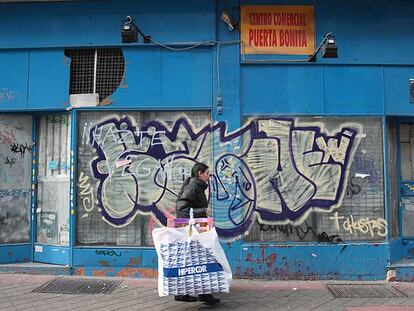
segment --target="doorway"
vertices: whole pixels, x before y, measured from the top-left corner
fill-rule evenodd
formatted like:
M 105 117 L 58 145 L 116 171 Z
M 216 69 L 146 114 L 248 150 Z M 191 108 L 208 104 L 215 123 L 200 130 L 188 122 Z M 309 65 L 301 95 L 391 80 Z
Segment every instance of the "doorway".
M 399 129 L 400 169 L 400 191 L 401 205 L 400 222 L 402 237 L 405 239 L 414 238 L 414 225 L 413 227 L 414 219 L 414 123 L 400 123 Z
M 37 121 L 38 130 L 37 141 L 37 168 L 36 172 L 37 180 L 37 185 L 36 218 L 34 248 L 34 261 L 46 263 L 68 265 L 70 258 L 70 250 L 69 246 L 70 230 L 69 200 L 70 194 L 70 171 L 71 121 L 70 114 L 50 114 L 40 116 Z

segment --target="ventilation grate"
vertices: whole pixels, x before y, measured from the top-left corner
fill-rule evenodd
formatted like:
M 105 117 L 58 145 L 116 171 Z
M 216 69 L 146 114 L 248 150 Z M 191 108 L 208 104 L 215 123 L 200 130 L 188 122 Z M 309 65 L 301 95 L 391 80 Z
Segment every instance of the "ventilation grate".
M 96 92 L 99 93 L 99 98 L 100 102 L 101 102 L 112 94 L 118 87 L 121 83 L 123 79 L 124 75 L 125 65 L 123 54 L 121 49 L 112 48 L 114 49 L 98 49 L 97 52 L 96 84 Z
M 67 294 L 110 294 L 123 282 L 118 280 L 86 279 L 62 278 L 62 277 L 51 280 L 31 292 L 42 293 Z
M 327 288 L 331 291 L 334 296 L 338 298 L 398 298 L 407 297 L 404 293 L 391 286 L 382 284 L 326 284 Z
M 80 50 L 66 50 L 65 55 L 71 58 L 70 73 L 70 94 L 83 94 L 92 93 L 94 88 L 95 56 L 95 49 L 82 49 Z
M 99 49 L 69 49 L 65 51 L 65 55 L 71 59 L 70 72 L 70 94 L 85 94 L 98 93 L 100 103 L 108 97 L 117 89 L 123 80 L 125 68 L 125 62 L 121 48 L 101 48 Z

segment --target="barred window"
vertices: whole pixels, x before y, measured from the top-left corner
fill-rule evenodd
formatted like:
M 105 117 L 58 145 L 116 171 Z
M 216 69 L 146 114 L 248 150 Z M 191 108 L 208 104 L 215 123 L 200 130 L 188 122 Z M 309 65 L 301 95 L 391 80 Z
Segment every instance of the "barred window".
M 175 213 L 175 202 L 182 183 L 180 178 L 185 171 L 181 170 L 189 165 L 187 172 L 191 170 L 192 160 L 170 156 L 167 164 L 172 170 L 167 183 L 160 183 L 156 176 L 160 164 L 165 162 L 159 162 L 147 151 L 133 157 L 135 161 L 127 168 L 126 166 L 112 167 L 109 178 L 99 176 L 98 169 L 101 165 L 96 160 L 100 151 L 105 158 L 102 163 L 107 161 L 111 162 L 125 152 L 124 147 L 131 151 L 146 150 L 154 143 L 156 148 L 162 146 L 169 154 L 181 149 L 195 152 L 200 146 L 200 140 L 189 140 L 186 130 L 176 133 L 177 139 L 171 139 L 163 132 L 154 128 L 153 136 L 156 140 L 145 138 L 141 140 L 143 134 L 153 130 L 145 128 L 148 124 L 162 124 L 171 132 L 178 119 L 185 118 L 192 128 L 196 132 L 210 123 L 210 111 L 144 111 L 83 111 L 79 113 L 78 126 L 78 185 L 77 202 L 76 241 L 77 245 L 114 246 L 153 246 L 151 230 L 161 226 L 154 212 L 137 209 L 138 203 L 142 205 L 152 205 L 166 215 Z M 203 149 L 198 155 L 197 160 L 205 163 L 209 163 L 211 148 L 209 140 L 201 138 Z M 116 131 L 120 136 L 121 140 L 109 138 Z M 111 126 L 119 123 L 119 131 Z M 90 134 L 97 136 L 90 142 Z M 163 161 L 163 157 L 161 152 L 158 160 Z M 135 202 L 135 194 L 139 195 L 139 199 Z M 123 224 L 116 222 L 122 220 Z M 143 167 L 146 173 L 142 172 Z
M 71 59 L 70 74 L 70 94 L 78 94 L 99 93 L 99 102 L 101 103 L 115 91 L 123 80 L 125 68 L 125 62 L 121 48 L 102 48 L 98 49 L 67 49 L 64 54 Z

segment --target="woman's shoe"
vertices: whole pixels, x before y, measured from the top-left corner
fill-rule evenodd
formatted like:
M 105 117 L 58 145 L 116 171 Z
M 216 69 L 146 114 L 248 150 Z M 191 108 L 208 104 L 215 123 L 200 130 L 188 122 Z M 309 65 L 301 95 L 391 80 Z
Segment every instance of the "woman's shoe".
M 197 298 L 189 295 L 178 295 L 176 296 L 175 297 L 175 301 L 194 302 L 197 301 Z
M 198 296 L 199 301 L 201 301 L 208 305 L 211 305 L 216 304 L 220 302 L 220 299 L 214 297 L 213 295 L 209 294 L 202 294 Z

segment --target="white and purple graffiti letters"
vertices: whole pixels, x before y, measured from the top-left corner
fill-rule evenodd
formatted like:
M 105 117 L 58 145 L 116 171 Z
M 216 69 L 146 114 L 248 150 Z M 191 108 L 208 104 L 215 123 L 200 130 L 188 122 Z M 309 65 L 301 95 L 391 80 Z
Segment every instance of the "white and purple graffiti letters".
M 358 126 L 343 128 L 332 137 L 323 132 L 323 126 L 295 127 L 292 120 L 274 120 L 270 122 L 266 120 L 258 120 L 259 132 L 265 132 L 267 138 L 274 138 L 278 143 L 278 158 L 269 164 L 269 181 L 280 198 L 280 205 L 276 204 L 270 207 L 267 201 L 264 208 L 258 201 L 258 210 L 261 218 L 268 221 L 281 220 L 287 220 L 296 221 L 313 206 L 322 209 L 329 209 L 338 204 L 343 195 L 347 171 L 352 156 L 357 146 L 355 142 Z
M 252 215 L 255 209 L 256 197 L 256 187 L 253 175 L 244 160 L 232 154 L 226 154 L 220 158 L 215 163 L 213 190 L 215 194 L 214 198 L 215 214 L 214 213 L 216 225 L 222 236 L 231 236 L 235 230 L 243 232 L 249 228 L 253 219 Z
M 214 208 L 215 226 L 221 237 L 234 238 L 248 231 L 255 218 L 259 217 L 261 222 L 271 224 L 299 223 L 305 220 L 310 210 L 329 211 L 342 204 L 349 167 L 358 144 L 357 134 L 362 132 L 362 125 L 355 123 L 342 124 L 335 130 L 326 131 L 322 122 L 295 124 L 292 118 L 255 118 L 236 131 L 227 134 L 227 123 L 221 122 L 197 129 L 183 116 L 170 127 L 159 121 L 151 121 L 138 128 L 129 117 L 120 119 L 112 118 L 89 128 L 89 142 L 96 151 L 97 156 L 91 164 L 94 177 L 98 179 L 96 200 L 104 220 L 114 226 L 126 226 L 139 214 L 153 214 L 160 223 L 165 225 L 182 183 L 190 173 L 192 165 L 197 161 L 210 163 L 210 158 L 215 159 L 211 165 L 212 177 L 208 193 Z
M 196 158 L 201 158 L 200 151 L 209 129 L 198 136 L 194 133 L 190 124 L 184 119 L 177 121 L 171 132 L 162 124 L 158 122 L 150 122 L 138 130 L 127 117 L 121 120 L 111 119 L 91 128 L 90 133 L 90 143 L 96 150 L 98 158 L 92 162 L 92 168 L 94 175 L 98 180 L 97 197 L 99 207 L 104 220 L 115 226 L 124 226 L 130 223 L 138 213 L 153 213 L 160 223 L 166 224 L 166 220 L 169 215 L 167 211 L 174 205 L 175 199 L 183 181 L 189 175 Z

